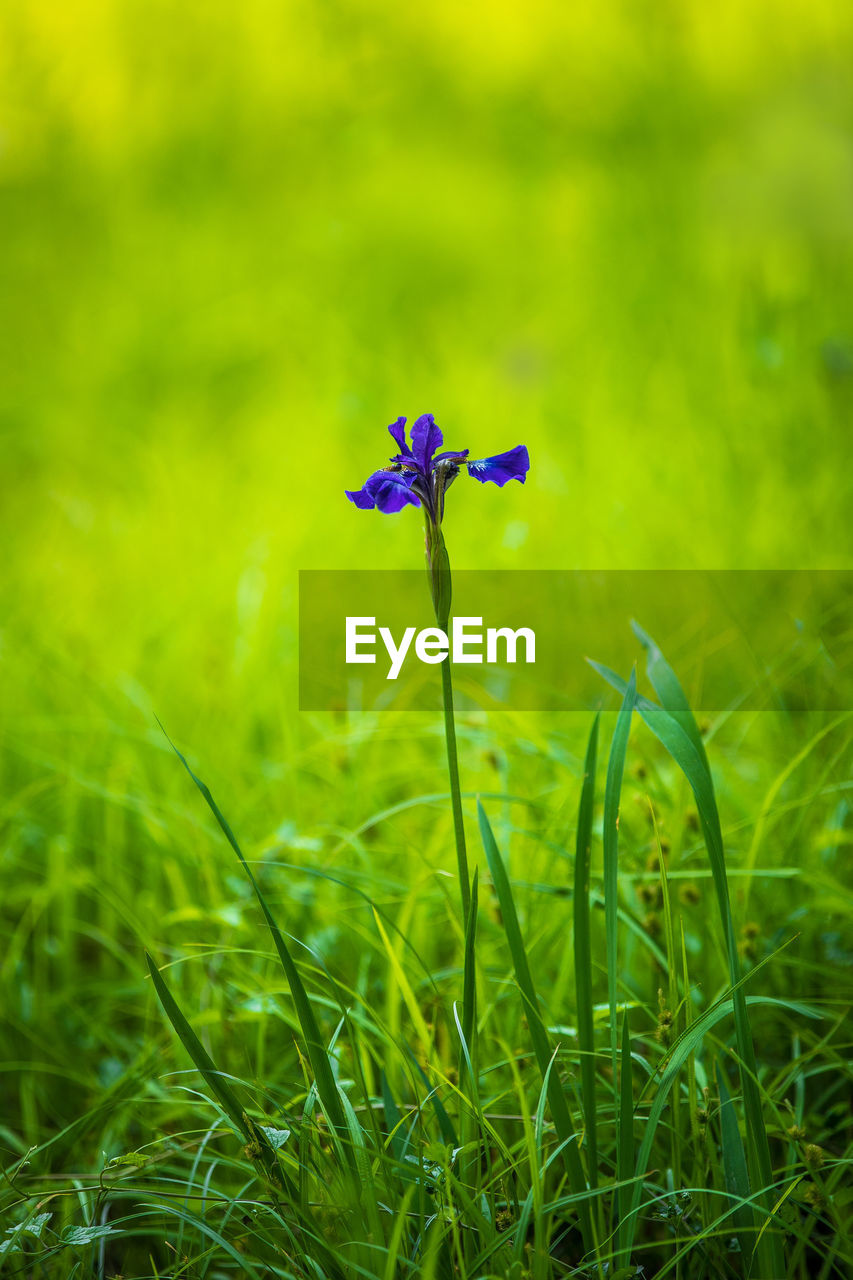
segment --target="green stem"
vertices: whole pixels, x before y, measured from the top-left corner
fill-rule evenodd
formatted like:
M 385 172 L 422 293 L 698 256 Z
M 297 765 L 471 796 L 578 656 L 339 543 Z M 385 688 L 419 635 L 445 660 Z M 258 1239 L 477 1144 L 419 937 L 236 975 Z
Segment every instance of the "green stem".
M 441 665 L 446 745 L 460 889 L 463 914 L 463 919 L 467 921 L 470 904 L 470 886 L 458 767 L 450 660 L 449 656 Z
M 458 766 L 450 654 L 441 664 L 445 735 L 463 922 L 467 922 L 470 905 L 470 884 Z M 452 591 L 451 573 L 448 554 L 441 529 L 426 515 L 426 553 L 428 578 L 437 624 L 443 631 L 448 632 Z

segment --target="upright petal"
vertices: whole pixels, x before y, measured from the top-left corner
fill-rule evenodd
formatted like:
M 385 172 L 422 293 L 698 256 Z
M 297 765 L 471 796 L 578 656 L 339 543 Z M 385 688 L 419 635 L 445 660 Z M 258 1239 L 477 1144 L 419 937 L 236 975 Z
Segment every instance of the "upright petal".
M 436 451 L 443 444 L 443 437 L 442 433 L 435 423 L 433 414 L 425 414 L 418 418 L 413 426 L 411 434 L 412 442 L 412 451 L 415 461 L 424 474 L 428 474 Z
M 470 474 L 481 482 L 491 481 L 501 487 L 512 479 L 517 479 L 524 484 L 529 467 L 529 455 L 526 446 L 520 445 L 501 454 L 486 459 L 468 462 L 467 466 Z
M 407 456 L 411 456 L 411 450 L 406 439 L 405 427 L 407 419 L 404 417 L 400 417 L 392 424 L 387 429 L 397 444 L 402 455 Z

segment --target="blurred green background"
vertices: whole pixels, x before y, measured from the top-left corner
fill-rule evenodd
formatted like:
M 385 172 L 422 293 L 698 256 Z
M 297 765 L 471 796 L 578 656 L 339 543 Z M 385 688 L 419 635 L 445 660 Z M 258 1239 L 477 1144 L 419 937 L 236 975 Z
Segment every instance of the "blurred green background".
M 182 742 L 213 743 L 224 774 L 254 774 L 253 751 L 286 759 L 307 728 L 294 709 L 297 569 L 421 566 L 421 519 L 359 512 L 343 496 L 389 455 L 388 421 L 433 410 L 450 444 L 481 456 L 527 442 L 533 461 L 527 487 L 457 486 L 447 537 L 456 567 L 837 567 L 851 564 L 849 413 L 853 396 L 853 10 L 818 0 L 576 6 L 537 0 L 524 4 L 248 3 L 189 6 L 134 0 L 77 0 L 71 5 L 11 3 L 0 18 L 0 113 L 2 534 L 0 635 L 5 733 L 32 762 L 14 784 L 81 760 L 96 738 L 139 733 L 149 740 L 155 711 Z M 133 779 L 141 767 L 132 744 L 118 773 Z
M 387 456 L 386 423 L 431 409 L 451 442 L 480 456 L 526 441 L 533 457 L 528 488 L 456 490 L 448 538 L 457 567 L 840 567 L 850 564 L 849 410 L 853 391 L 853 10 L 820 0 L 576 5 L 560 4 L 215 3 L 192 7 L 148 0 L 10 4 L 1 17 L 2 104 L 0 306 L 2 310 L 2 632 L 6 672 L 22 660 L 43 686 L 56 663 L 101 685 L 133 678 L 168 718 L 236 694 L 241 681 L 291 662 L 297 568 L 420 565 L 421 523 L 411 511 L 391 520 L 355 511 L 342 496 Z

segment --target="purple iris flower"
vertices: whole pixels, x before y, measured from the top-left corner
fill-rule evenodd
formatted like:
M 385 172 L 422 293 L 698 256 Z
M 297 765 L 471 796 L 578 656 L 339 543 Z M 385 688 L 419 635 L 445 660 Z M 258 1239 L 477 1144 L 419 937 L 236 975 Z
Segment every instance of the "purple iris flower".
M 399 450 L 386 467 L 372 474 L 359 491 L 346 491 L 347 497 L 360 509 L 377 509 L 386 514 L 398 512 L 408 505 L 423 506 L 432 524 L 439 525 L 443 517 L 445 492 L 459 474 L 462 467 L 467 467 L 470 475 L 481 482 L 492 481 L 501 487 L 513 478 L 524 484 L 529 467 L 528 449 L 521 445 L 501 454 L 481 460 L 468 460 L 468 450 L 438 452 L 444 439 L 431 413 L 418 418 L 411 429 L 411 444 L 407 443 L 404 416 L 387 428 Z

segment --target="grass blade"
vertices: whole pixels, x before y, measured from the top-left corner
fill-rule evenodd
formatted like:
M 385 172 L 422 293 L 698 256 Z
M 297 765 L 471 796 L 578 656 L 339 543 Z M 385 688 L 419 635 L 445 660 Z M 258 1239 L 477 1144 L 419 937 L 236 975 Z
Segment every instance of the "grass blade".
M 618 981 L 618 830 L 621 793 L 627 747 L 636 696 L 636 674 L 632 672 L 618 716 L 609 755 L 605 787 L 603 830 L 603 856 L 607 975 L 612 1066 L 614 1085 L 617 1077 L 617 1003 Z
M 471 898 L 466 929 L 463 977 L 463 1006 L 462 1029 L 465 1042 L 468 1047 L 473 1070 L 476 1077 L 476 1044 L 475 1039 L 476 1017 L 476 935 L 478 900 L 478 869 L 475 869 L 471 887 Z
M 590 733 L 585 762 L 577 829 L 574 887 L 574 954 L 578 1039 L 580 1054 L 581 1091 L 587 1144 L 589 1181 L 592 1189 L 598 1185 L 598 1154 L 596 1092 L 589 887 L 592 832 L 599 720 L 596 714 Z
M 385 1126 L 388 1133 L 388 1142 L 392 1155 L 398 1162 L 402 1161 L 408 1142 L 401 1134 L 402 1116 L 392 1092 L 385 1071 L 381 1070 L 381 1090 L 383 1103 Z
M 308 996 L 281 931 L 275 921 L 256 879 L 243 854 L 234 834 L 205 783 L 194 774 L 186 759 L 166 735 L 170 744 L 204 799 L 249 879 L 271 934 L 288 983 L 304 1038 L 319 1097 L 330 1123 L 343 1143 L 351 1164 L 353 1159 L 348 1140 L 348 1129 L 331 1064 Z
M 245 1112 L 224 1076 L 218 1069 L 200 1041 L 172 995 L 151 956 L 146 952 L 145 957 L 158 997 L 169 1020 L 185 1049 L 219 1103 L 237 1133 L 245 1141 L 248 1153 L 256 1152 L 263 1165 L 267 1178 L 282 1187 L 286 1186 L 286 1179 L 277 1157 L 262 1128 L 252 1122 Z
M 459 1145 L 459 1140 L 452 1122 L 438 1092 L 438 1087 L 432 1084 L 429 1078 L 408 1043 L 406 1047 L 408 1056 L 414 1068 L 427 1090 L 427 1097 L 435 1114 L 443 1142 L 447 1145 L 454 1147 Z
M 507 873 L 482 804 L 478 800 L 478 815 L 482 840 L 502 916 L 517 983 L 522 996 L 535 1056 L 543 1081 L 547 1081 L 548 1098 L 555 1130 L 563 1146 L 563 1156 L 572 1192 L 580 1197 L 587 1191 L 586 1180 L 578 1148 L 577 1136 L 566 1095 L 560 1083 L 558 1073 L 550 1070 L 552 1054 L 547 1031 L 541 1015 L 539 1002 L 534 986 Z M 585 1249 L 591 1254 L 594 1245 L 589 1204 L 587 1199 L 579 1199 L 578 1211 Z
M 396 952 L 383 925 L 377 910 L 373 908 L 374 921 L 379 934 L 395 980 L 410 1016 L 414 1028 L 421 1042 L 423 1055 L 429 1054 L 432 1037 L 421 1012 L 417 999 Z
M 646 671 L 651 683 L 663 706 L 678 723 L 690 739 L 705 768 L 710 768 L 702 737 L 686 695 L 674 671 L 665 659 L 658 645 L 640 626 L 636 621 L 632 619 L 631 628 L 646 652 Z
M 726 1190 L 734 1200 L 748 1201 L 750 1194 L 749 1178 L 745 1151 L 738 1125 L 735 1109 L 727 1087 L 724 1070 L 717 1064 L 717 1079 L 720 1099 L 721 1151 Z M 741 1205 L 733 1215 L 731 1221 L 740 1246 L 743 1259 L 747 1260 L 753 1252 L 755 1235 L 751 1230 L 753 1214 Z
M 767 1190 L 762 1202 L 769 1211 L 772 1207 L 771 1192 L 774 1178 L 757 1077 L 757 1064 L 745 997 L 740 985 L 741 967 L 735 938 L 726 871 L 722 831 L 709 764 L 699 729 L 679 681 L 654 641 L 634 623 L 634 630 L 647 652 L 647 672 L 664 710 L 643 699 L 640 714 L 685 774 L 695 797 L 716 891 L 727 951 L 734 1002 L 735 1031 L 738 1053 L 745 1067 L 741 1074 L 747 1132 L 757 1186 Z M 761 1255 L 757 1260 L 759 1273 L 772 1277 L 784 1274 L 785 1265 L 780 1237 L 771 1230 L 764 1234 L 760 1243 Z
M 744 1066 L 741 1076 L 749 1147 L 756 1183 L 765 1190 L 761 1201 L 769 1212 L 773 1173 L 766 1130 L 764 1126 L 754 1047 L 745 999 L 740 984 L 740 965 L 734 932 L 726 872 L 722 832 L 710 770 L 699 730 L 677 678 L 652 640 L 635 625 L 635 630 L 647 649 L 649 676 L 664 705 L 658 705 L 644 698 L 637 699 L 637 709 L 643 720 L 659 740 L 685 775 L 694 795 L 714 883 L 723 930 L 734 1003 L 735 1033 L 738 1054 Z M 772 1280 L 786 1272 L 781 1240 L 774 1231 L 768 1231 L 761 1239 L 756 1279 Z M 607 668 L 593 662 L 593 666 L 610 683 L 625 693 L 627 684 Z
M 478 1135 L 478 1123 L 481 1127 L 480 1110 L 476 1004 L 476 935 L 478 904 L 478 869 L 475 868 L 471 888 L 471 897 L 466 927 L 463 978 L 462 1018 L 460 1028 L 461 1045 L 458 1078 L 463 1087 L 467 1084 L 466 1092 L 471 1105 L 470 1109 L 461 1119 L 460 1127 L 464 1152 L 460 1165 L 460 1180 L 464 1186 L 474 1186 L 481 1159 L 477 1143 Z
M 635 1176 L 638 1180 L 635 1184 L 626 1236 L 626 1250 L 631 1252 L 642 1188 L 641 1180 L 647 1170 L 656 1131 L 671 1089 L 688 1057 L 697 1051 L 706 1033 L 734 1011 L 734 1001 L 730 993 L 699 1016 L 675 1042 L 666 1061 L 645 1125 L 641 1144 L 636 1157 Z M 772 997 L 757 996 L 746 999 L 749 1005 L 765 1005 L 783 1007 L 802 1016 L 813 1018 L 821 1016 L 814 1010 L 801 1004 Z M 754 976 L 756 969 L 748 977 Z
M 621 1059 L 619 1077 L 619 1100 L 617 1146 L 617 1181 L 619 1185 L 617 1193 L 617 1251 L 614 1266 L 618 1272 L 620 1261 L 627 1266 L 630 1262 L 627 1225 L 632 1189 L 630 1183 L 634 1170 L 634 1153 L 633 1122 L 634 1114 L 631 1055 L 631 1041 L 628 1014 L 626 1009 L 623 1015 Z

